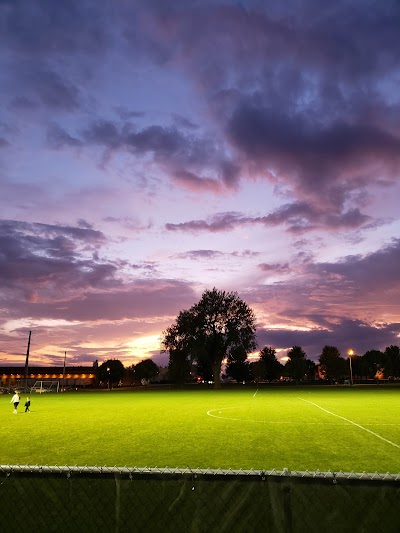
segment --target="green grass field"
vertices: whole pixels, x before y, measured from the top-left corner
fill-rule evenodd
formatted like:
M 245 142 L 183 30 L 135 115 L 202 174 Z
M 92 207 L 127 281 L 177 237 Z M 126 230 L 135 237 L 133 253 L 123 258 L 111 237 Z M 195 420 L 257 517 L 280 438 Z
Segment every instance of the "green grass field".
M 400 473 L 400 389 L 383 386 L 349 388 L 323 387 L 259 388 L 249 388 L 226 390 L 187 390 L 183 391 L 151 390 L 52 393 L 31 395 L 31 414 L 25 414 L 23 405 L 26 395 L 22 395 L 18 414 L 14 415 L 10 395 L 0 395 L 0 464 L 15 464 L 116 466 L 242 469 L 274 469 Z

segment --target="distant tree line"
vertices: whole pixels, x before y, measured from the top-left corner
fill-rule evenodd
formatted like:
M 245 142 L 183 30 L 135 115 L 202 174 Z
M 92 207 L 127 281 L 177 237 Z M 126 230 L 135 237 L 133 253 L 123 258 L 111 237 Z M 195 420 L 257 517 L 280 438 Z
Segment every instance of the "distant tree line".
M 377 350 L 370 350 L 361 355 L 352 355 L 351 358 L 352 371 L 354 379 L 393 378 L 400 378 L 400 348 L 395 345 L 387 346 L 384 352 Z M 349 375 L 349 359 L 344 359 L 337 348 L 332 346 L 325 346 L 319 358 L 321 369 L 327 379 L 340 379 Z
M 241 354 L 237 358 L 228 357 L 225 373 L 226 377 L 239 382 L 244 380 L 265 381 L 271 381 L 283 378 L 291 379 L 297 381 L 311 379 L 324 379 L 336 381 L 349 378 L 350 372 L 350 365 L 349 358 L 342 357 L 337 347 L 326 345 L 319 356 L 319 365 L 310 360 L 302 348 L 298 346 L 292 347 L 287 353 L 287 361 L 284 365 L 276 359 L 276 350 L 271 347 L 265 347 L 260 351 L 258 360 L 251 362 L 247 360 L 247 355 Z M 360 380 L 390 378 L 400 378 L 400 347 L 391 345 L 386 348 L 384 352 L 377 350 L 369 350 L 363 355 L 352 355 L 351 360 L 353 379 Z
M 256 347 L 256 337 L 255 316 L 252 310 L 233 292 L 220 291 L 215 288 L 204 292 L 199 302 L 189 309 L 180 312 L 174 324 L 164 331 L 162 337 L 163 351 L 169 353 L 168 375 L 171 380 L 177 383 L 183 383 L 197 375 L 201 380 L 214 382 L 215 387 L 219 387 L 222 364 L 226 362 L 224 378 L 239 382 L 248 381 L 271 381 L 279 379 L 290 379 L 296 381 L 319 378 L 331 380 L 348 379 L 350 372 L 350 363 L 348 358 L 343 358 L 336 347 L 326 345 L 319 356 L 319 366 L 311 360 L 300 346 L 293 346 L 287 353 L 287 359 L 284 365 L 277 358 L 275 349 L 267 346 L 261 349 L 257 361 L 249 361 L 248 356 Z M 398 346 L 388 346 L 384 352 L 377 350 L 371 350 L 362 355 L 352 355 L 351 366 L 354 379 L 393 378 L 400 378 L 400 351 Z
M 125 368 L 122 362 L 116 359 L 109 359 L 100 365 L 97 370 L 97 378 L 100 384 L 105 384 L 111 390 L 114 386 L 119 384 L 128 379 L 129 385 L 135 382 L 147 383 L 154 379 L 159 373 L 159 367 L 150 359 L 145 359 L 135 365 Z
M 256 349 L 256 335 L 255 314 L 249 306 L 241 300 L 236 292 L 224 292 L 215 288 L 204 292 L 199 302 L 187 310 L 181 311 L 173 324 L 164 331 L 161 339 L 163 351 L 169 353 L 168 380 L 180 384 L 196 379 L 214 383 L 215 388 L 220 387 L 221 372 L 224 367 L 223 379 L 239 382 L 253 381 L 257 382 L 284 379 L 299 381 L 316 379 L 338 380 L 348 378 L 351 367 L 353 380 L 361 380 L 377 378 L 400 378 L 400 350 L 398 346 L 388 346 L 384 352 L 377 350 L 369 350 L 363 355 L 352 355 L 351 359 L 342 357 L 337 347 L 325 345 L 319 357 L 319 365 L 311 360 L 300 346 L 294 346 L 288 350 L 285 364 L 278 361 L 274 347 L 266 346 L 260 350 L 256 360 L 249 360 L 248 356 Z M 131 382 L 137 381 L 145 383 L 155 379 L 159 373 L 159 367 L 149 358 L 125 369 L 120 360 L 111 359 L 98 366 L 98 380 L 111 388 L 125 379 Z

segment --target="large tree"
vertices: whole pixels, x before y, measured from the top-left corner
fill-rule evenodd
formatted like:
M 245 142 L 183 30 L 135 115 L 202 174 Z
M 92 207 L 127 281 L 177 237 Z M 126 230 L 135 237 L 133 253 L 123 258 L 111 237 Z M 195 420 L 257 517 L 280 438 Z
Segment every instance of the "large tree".
M 228 358 L 226 369 L 226 375 L 231 378 L 238 382 L 249 381 L 251 375 L 250 364 L 247 360 L 247 352 L 242 346 L 238 346 L 230 351 Z
M 174 382 L 180 386 L 182 385 L 190 378 L 191 364 L 187 355 L 183 350 L 175 349 L 170 351 L 169 357 L 168 372 L 168 379 Z
M 199 359 L 195 365 L 196 375 L 199 380 L 199 377 L 201 381 L 207 382 L 207 383 L 212 381 L 213 379 L 213 373 L 212 369 L 211 364 L 210 362 L 204 359 Z
M 279 378 L 282 372 L 283 368 L 282 364 L 277 360 L 276 355 L 276 350 L 271 347 L 265 346 L 259 353 L 260 360 L 261 366 L 263 373 L 262 377 L 267 380 L 273 380 Z
M 341 357 L 339 350 L 335 346 L 331 346 L 325 345 L 319 357 L 319 362 L 324 372 L 327 379 L 333 379 L 337 380 L 347 374 L 347 365 L 345 359 Z
M 108 384 L 108 388 L 111 390 L 113 383 L 118 383 L 122 378 L 124 374 L 124 366 L 121 361 L 114 359 L 110 359 L 100 365 L 98 369 L 99 380 Z
M 381 351 L 377 350 L 368 350 L 362 357 L 362 367 L 363 375 L 367 378 L 375 378 L 378 370 L 384 367 L 384 355 Z
M 384 361 L 385 377 L 400 377 L 400 348 L 396 345 L 392 345 L 387 347 L 386 348 L 384 354 Z
M 303 349 L 299 346 L 294 346 L 287 352 L 288 359 L 285 365 L 285 371 L 288 375 L 290 377 L 296 380 L 296 382 L 303 379 L 306 376 L 308 368 L 306 354 Z
M 153 360 L 149 359 L 145 359 L 135 365 L 134 370 L 135 377 L 140 380 L 144 379 L 148 381 L 156 377 L 159 373 L 159 368 Z
M 220 376 L 222 361 L 234 350 L 240 346 L 248 353 L 256 348 L 255 323 L 255 315 L 249 306 L 241 300 L 236 292 L 225 292 L 214 288 L 204 292 L 199 302 L 187 310 L 180 312 L 175 323 L 164 331 L 162 337 L 162 343 L 164 350 L 170 353 L 177 349 L 182 350 L 191 361 L 203 362 L 208 361 L 211 365 L 216 389 L 220 387 Z

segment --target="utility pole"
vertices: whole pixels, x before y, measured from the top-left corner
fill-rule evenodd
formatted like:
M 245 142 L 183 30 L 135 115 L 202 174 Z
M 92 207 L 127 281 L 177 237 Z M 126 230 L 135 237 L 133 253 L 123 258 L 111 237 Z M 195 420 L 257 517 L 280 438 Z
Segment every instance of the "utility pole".
M 66 350 L 64 356 L 63 374 L 62 386 L 62 390 L 64 390 L 65 386 L 65 376 L 66 360 Z
M 25 370 L 24 374 L 25 382 L 25 390 L 29 389 L 28 388 L 28 381 L 29 361 L 30 344 L 31 340 L 31 331 L 29 331 L 29 335 L 27 349 L 25 365 Z

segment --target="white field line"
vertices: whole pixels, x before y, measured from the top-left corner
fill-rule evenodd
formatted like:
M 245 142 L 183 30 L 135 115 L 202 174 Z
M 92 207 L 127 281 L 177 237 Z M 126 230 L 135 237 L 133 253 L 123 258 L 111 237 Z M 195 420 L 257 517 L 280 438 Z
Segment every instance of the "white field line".
M 258 389 L 257 389 L 253 396 L 254 398 L 258 392 Z
M 322 407 L 315 403 L 305 399 L 298 397 L 299 399 L 312 405 L 331 415 L 341 419 L 367 432 L 387 443 L 395 447 L 400 449 L 400 445 L 397 444 L 368 429 L 363 426 L 344 417 L 336 414 Z
M 229 420 L 243 422 L 248 422 L 260 424 L 275 425 L 288 425 L 292 426 L 315 425 L 331 425 L 323 422 L 296 422 L 280 420 L 279 421 L 261 420 L 228 417 L 223 415 L 222 411 L 230 409 L 239 409 L 242 407 L 226 407 L 224 408 L 218 408 L 207 411 L 207 415 L 215 418 L 225 420 Z M 213 414 L 213 412 L 218 412 L 217 414 Z

